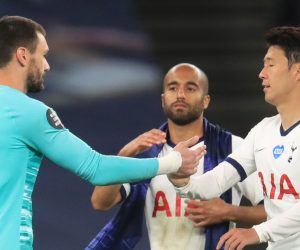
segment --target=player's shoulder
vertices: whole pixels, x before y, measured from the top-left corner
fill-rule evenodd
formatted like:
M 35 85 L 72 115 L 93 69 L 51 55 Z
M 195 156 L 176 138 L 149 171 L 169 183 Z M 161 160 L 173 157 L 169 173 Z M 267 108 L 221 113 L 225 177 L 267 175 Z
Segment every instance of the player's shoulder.
M 25 113 L 24 111 L 22 115 L 25 119 L 28 119 L 28 117 L 32 117 L 31 120 L 43 124 L 50 124 L 53 128 L 60 129 L 64 128 L 64 126 L 58 116 L 54 109 L 48 106 L 44 103 L 40 101 L 30 97 L 26 97 L 28 98 L 28 105 Z
M 27 114 L 30 116 L 34 116 L 38 112 L 42 112 L 48 109 L 50 107 L 48 107 L 43 103 L 31 97 L 20 91 L 13 88 L 11 88 L 7 86 L 0 86 L 0 102 L 1 106 L 6 107 L 16 117 L 18 117 L 22 114 Z
M 63 126 L 55 111 L 44 103 L 43 102 L 33 98 L 24 94 L 22 94 L 18 96 L 18 98 L 10 107 L 14 117 L 17 123 L 23 124 L 25 127 L 25 124 L 42 124 L 46 122 L 50 123 L 51 126 L 56 128 L 57 127 L 61 128 Z
M 40 101 L 29 96 L 25 95 L 26 103 L 29 108 L 31 108 L 33 112 L 39 112 L 44 111 L 50 108 L 44 103 Z
M 232 150 L 234 150 L 242 143 L 244 139 L 242 137 L 232 134 Z
M 13 109 L 17 109 L 22 111 L 23 112 L 34 112 L 37 108 L 37 110 L 42 109 L 46 109 L 46 105 L 42 102 L 35 99 L 29 96 L 22 92 L 12 88 L 6 87 L 3 92 L 3 98 L 8 106 Z
M 273 123 L 277 123 L 281 121 L 280 116 L 278 113 L 277 115 L 275 115 L 270 117 L 266 117 L 263 119 L 262 120 L 260 123 L 267 124 Z
M 204 118 L 204 127 L 205 133 L 208 133 L 213 134 L 218 136 L 222 135 L 226 137 L 231 137 L 232 135 L 232 133 L 228 130 L 216 123 L 209 122 L 207 118 Z
M 259 122 L 255 127 L 257 130 L 265 129 L 269 127 L 276 126 L 281 123 L 280 115 L 278 114 L 270 117 L 266 117 Z

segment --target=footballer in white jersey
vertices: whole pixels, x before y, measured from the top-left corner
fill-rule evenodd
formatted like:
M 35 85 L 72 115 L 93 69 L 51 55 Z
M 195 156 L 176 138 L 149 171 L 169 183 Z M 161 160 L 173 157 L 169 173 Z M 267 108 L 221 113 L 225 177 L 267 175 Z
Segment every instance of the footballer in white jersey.
M 300 175 L 300 121 L 295 124 L 286 131 L 283 130 L 281 123 L 280 114 L 270 118 L 266 118 L 254 127 L 249 133 L 245 139 L 243 144 L 236 150 L 223 162 L 207 174 L 192 179 L 188 185 L 177 189 L 181 196 L 192 197 L 200 197 L 204 199 L 209 199 L 214 197 L 231 186 L 239 180 L 257 170 L 262 186 L 264 193 L 264 205 L 269 220 L 253 227 L 260 238 L 260 242 L 268 242 L 268 249 L 276 250 L 291 249 L 300 249 L 300 183 L 299 179 Z M 209 180 L 209 187 L 206 185 Z M 255 164 L 259 162 L 259 166 Z
M 299 221 L 300 209 L 300 184 L 299 180 L 300 174 L 300 121 L 285 131 L 284 131 L 281 125 L 281 120 L 279 115 L 265 119 L 254 128 L 250 133 L 246 144 L 248 148 L 244 147 L 243 154 L 238 156 L 232 155 L 243 167 L 243 157 L 250 157 L 251 151 L 255 161 L 261 164 L 256 165 L 258 173 L 262 183 L 264 194 L 264 201 L 265 209 L 268 215 L 268 221 L 254 227 L 259 236 L 261 241 L 269 241 L 269 245 L 268 249 L 300 249 L 300 225 Z
M 187 204 L 184 202 L 185 198 L 180 198 L 174 189 L 173 185 L 168 180 L 167 175 L 163 175 L 152 178 L 146 197 L 145 214 L 151 250 L 171 250 L 194 249 L 204 249 L 205 245 L 205 237 L 204 228 L 194 228 L 194 222 L 188 219 L 186 209 Z M 256 172 L 243 182 L 236 185 L 232 188 L 232 205 L 239 205 L 243 194 L 254 206 L 263 200 L 263 194 L 261 190 L 261 185 Z M 239 137 L 232 135 L 232 148 L 234 151 L 243 140 Z M 163 148 L 158 157 L 161 157 L 167 154 L 174 149 L 166 143 Z M 199 164 L 197 173 L 193 176 L 202 175 L 203 173 L 203 157 L 199 163 Z M 126 184 L 124 186 L 128 196 L 130 192 L 130 186 Z M 203 140 L 197 144 L 193 147 L 198 147 L 199 145 L 203 145 Z M 230 222 L 230 228 L 234 227 L 234 223 Z

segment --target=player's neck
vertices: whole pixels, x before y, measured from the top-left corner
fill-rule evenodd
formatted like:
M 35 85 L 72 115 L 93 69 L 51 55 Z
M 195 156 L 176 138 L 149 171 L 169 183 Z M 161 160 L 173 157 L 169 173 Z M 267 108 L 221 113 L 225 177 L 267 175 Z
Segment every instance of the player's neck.
M 0 70 L 0 85 L 2 85 L 10 87 L 20 91 L 24 93 L 26 92 L 24 86 L 25 86 L 24 81 L 25 83 L 24 77 L 20 76 L 10 68 L 5 68 Z
M 299 98 L 293 98 L 289 99 L 286 103 L 277 106 L 278 113 L 280 114 L 282 125 L 283 129 L 286 130 L 290 128 L 292 126 L 297 122 L 300 121 L 300 95 Z
M 169 120 L 168 121 L 169 132 L 171 141 L 175 144 L 179 143 L 179 142 L 187 140 L 196 135 L 200 137 L 200 138 L 204 135 L 203 124 L 203 116 L 201 116 L 195 121 L 189 124 L 182 126 L 180 126 L 176 124 Z

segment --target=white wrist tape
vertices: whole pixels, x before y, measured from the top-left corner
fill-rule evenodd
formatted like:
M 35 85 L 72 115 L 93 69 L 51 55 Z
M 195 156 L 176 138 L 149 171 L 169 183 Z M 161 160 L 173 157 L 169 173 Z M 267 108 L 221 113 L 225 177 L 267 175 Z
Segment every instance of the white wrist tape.
M 177 172 L 177 170 L 181 167 L 182 163 L 182 159 L 181 154 L 177 151 L 172 151 L 172 152 L 165 156 L 160 158 L 158 158 L 159 166 L 158 171 L 158 175 L 165 174 L 167 174 Z

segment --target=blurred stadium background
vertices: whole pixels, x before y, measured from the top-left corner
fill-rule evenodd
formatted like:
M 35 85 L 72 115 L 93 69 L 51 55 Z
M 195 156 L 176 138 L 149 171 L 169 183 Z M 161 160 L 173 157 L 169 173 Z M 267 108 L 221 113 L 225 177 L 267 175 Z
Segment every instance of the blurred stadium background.
M 275 109 L 264 103 L 261 87 L 261 83 L 257 76 L 262 66 L 262 60 L 265 50 L 263 36 L 267 29 L 275 25 L 299 25 L 300 2 L 296 0 L 228 0 L 224 1 L 212 0 L 159 0 L 91 0 L 87 1 L 75 0 L 0 0 L 0 15 L 23 15 L 38 21 L 46 28 L 48 41 L 50 48 L 49 59 L 51 70 L 46 77 L 46 91 L 33 97 L 43 101 L 56 110 L 65 126 L 96 149 L 105 154 L 116 154 L 123 145 L 139 134 L 154 127 L 158 127 L 165 119 L 161 110 L 160 97 L 163 74 L 173 65 L 182 62 L 189 62 L 195 64 L 206 72 L 210 81 L 211 104 L 205 115 L 211 121 L 219 124 L 236 134 L 244 137 L 249 129 L 264 117 L 275 114 Z M 93 187 L 72 174 L 45 160 L 41 169 L 34 194 L 34 212 L 35 250 L 75 250 L 84 248 L 104 224 L 112 217 L 116 210 L 104 213 L 93 211 L 90 204 L 90 197 Z M 145 236 L 136 249 L 150 249 Z M 265 246 L 256 247 L 246 249 L 265 249 Z

